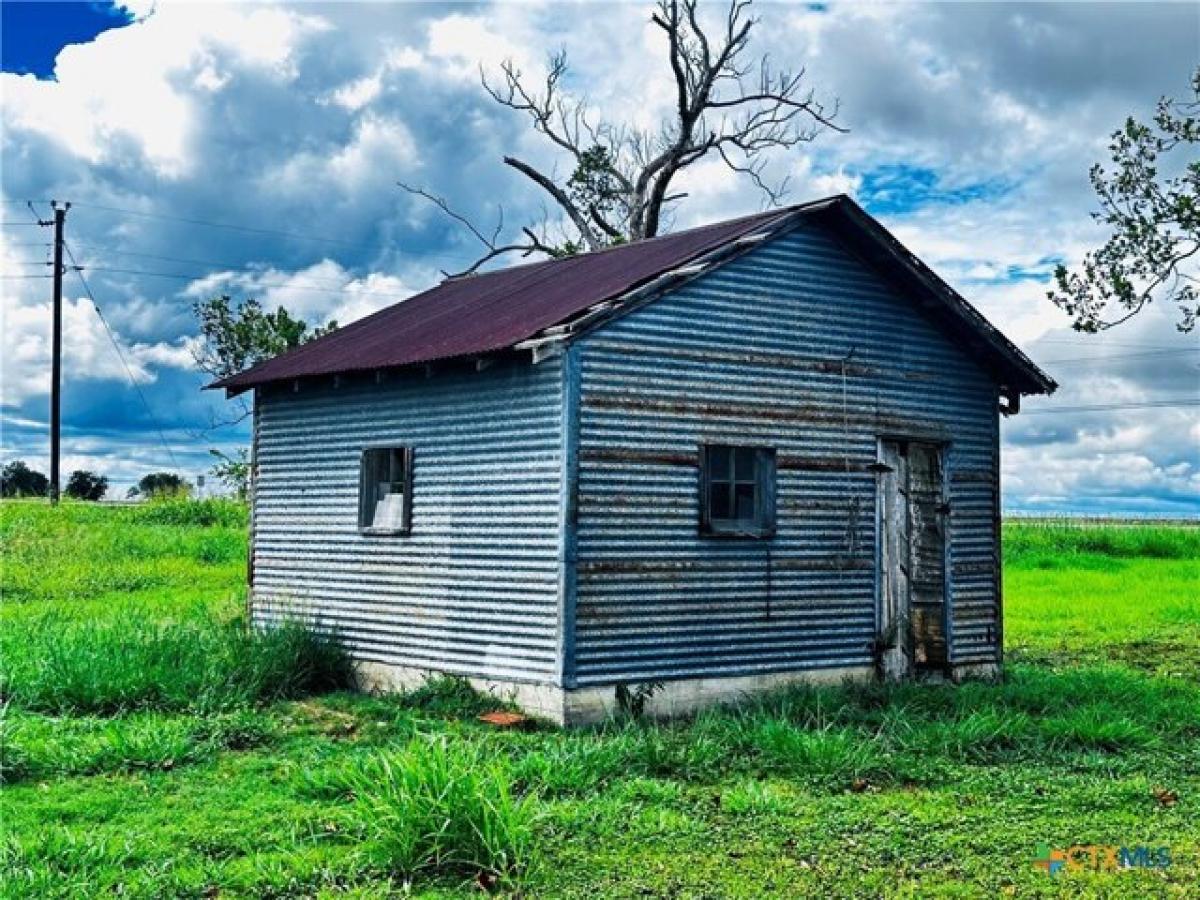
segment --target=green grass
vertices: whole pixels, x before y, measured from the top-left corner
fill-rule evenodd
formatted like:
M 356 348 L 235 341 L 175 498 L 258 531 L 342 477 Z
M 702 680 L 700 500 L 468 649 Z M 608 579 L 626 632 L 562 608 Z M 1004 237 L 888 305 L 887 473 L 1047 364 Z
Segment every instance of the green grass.
M 531 794 L 516 796 L 507 760 L 484 745 L 441 736 L 413 738 L 403 749 L 350 758 L 346 764 L 313 780 L 316 795 L 347 802 L 346 820 L 371 848 L 371 860 L 377 867 L 407 877 L 430 871 L 444 875 L 482 876 L 489 881 L 517 883 L 528 873 L 532 859 L 537 800 Z
M 1007 524 L 1004 530 L 1007 645 L 1012 659 L 1046 664 L 1117 661 L 1145 671 L 1200 679 L 1200 528 L 1141 524 L 1081 527 L 1050 523 Z
M 64 503 L 57 512 L 35 501 L 6 501 L 0 514 L 0 548 L 3 554 L 4 620 L 24 612 L 13 607 L 32 605 L 46 607 L 56 616 L 93 620 L 126 605 L 159 619 L 181 611 L 200 608 L 231 615 L 240 609 L 244 588 L 247 513 L 244 506 L 220 499 L 199 502 L 169 501 L 130 507 L 112 507 L 83 503 Z
M 1200 560 L 1200 527 L 1183 527 L 1178 525 L 1114 521 L 1110 523 L 1073 524 L 1066 521 L 1044 520 L 1006 522 L 1003 528 L 1004 550 L 1006 560 L 1017 565 L 1047 568 L 1077 566 L 1080 557 L 1088 556 L 1115 559 Z
M 661 725 L 615 720 L 590 730 L 497 731 L 474 719 L 495 704 L 448 678 L 401 697 L 369 697 L 330 689 L 346 682 L 336 651 L 301 630 L 260 636 L 243 628 L 244 512 L 231 504 L 165 504 L 131 509 L 15 503 L 0 510 L 5 559 L 0 639 L 5 682 L 0 808 L 0 897 L 126 897 L 471 896 L 485 889 L 534 896 L 827 897 L 1189 896 L 1200 879 L 1200 566 L 1196 530 L 1164 527 L 1076 528 L 1024 523 L 1005 527 L 1008 670 L 1002 682 L 960 685 L 865 685 L 788 690 L 754 703 Z M 1174 865 L 1164 870 L 1068 873 L 1053 879 L 1031 865 L 1039 843 L 1170 846 Z
M 36 712 L 110 714 L 140 710 L 216 712 L 347 687 L 354 681 L 350 663 L 333 641 L 295 623 L 267 631 L 247 628 L 243 621 L 224 621 L 196 612 L 162 625 L 127 612 L 99 622 L 63 621 L 46 610 L 38 615 L 9 622 L 0 640 L 0 655 L 7 661 L 0 682 L 0 692 L 11 707 Z

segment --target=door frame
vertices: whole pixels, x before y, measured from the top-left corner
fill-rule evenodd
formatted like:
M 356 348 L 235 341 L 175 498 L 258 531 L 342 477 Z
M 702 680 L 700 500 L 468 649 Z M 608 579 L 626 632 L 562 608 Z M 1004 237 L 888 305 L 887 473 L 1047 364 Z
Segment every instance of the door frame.
M 941 502 L 946 509 L 943 548 L 942 624 L 946 647 L 945 674 L 953 670 L 954 647 L 953 620 L 951 605 L 952 583 L 951 549 L 952 545 L 951 469 L 950 464 L 953 441 L 944 431 L 884 431 L 876 433 L 875 478 L 874 595 L 875 601 L 874 640 L 878 640 L 882 630 L 884 609 L 883 586 L 883 534 L 884 478 L 885 473 L 884 442 L 926 444 L 936 447 L 941 475 Z M 911 677 L 915 672 L 909 671 L 906 677 Z

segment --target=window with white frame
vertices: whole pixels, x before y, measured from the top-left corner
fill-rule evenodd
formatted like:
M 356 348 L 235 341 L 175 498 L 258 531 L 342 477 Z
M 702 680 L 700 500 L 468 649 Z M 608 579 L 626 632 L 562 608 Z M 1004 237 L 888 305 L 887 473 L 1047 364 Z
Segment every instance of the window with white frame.
M 735 537 L 766 538 L 773 536 L 775 525 L 775 452 L 774 448 L 709 444 L 700 447 L 700 532 L 705 535 Z
M 406 535 L 411 531 L 412 447 L 396 447 L 391 448 L 369 448 L 363 451 L 361 459 L 359 499 L 359 527 L 364 533 L 384 535 Z

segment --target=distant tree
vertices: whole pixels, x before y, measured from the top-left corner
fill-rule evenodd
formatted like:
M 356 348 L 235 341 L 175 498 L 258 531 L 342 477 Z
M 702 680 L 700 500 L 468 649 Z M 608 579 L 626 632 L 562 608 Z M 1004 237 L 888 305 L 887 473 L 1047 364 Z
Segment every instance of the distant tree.
M 158 472 L 143 476 L 135 486 L 129 489 L 127 496 L 154 499 L 190 496 L 192 485 L 179 475 L 167 472 Z
M 200 325 L 202 341 L 195 353 L 195 359 L 201 370 L 217 378 L 225 378 L 262 361 L 336 329 L 337 324 L 333 321 L 311 330 L 306 322 L 293 316 L 282 306 L 271 312 L 264 311 L 259 301 L 252 298 L 237 302 L 223 295 L 195 304 L 193 308 Z
M 70 474 L 65 489 L 66 496 L 85 501 L 99 501 L 105 495 L 109 483 L 107 477 L 87 470 L 75 470 Z
M 200 327 L 200 340 L 193 353 L 198 368 L 215 379 L 225 378 L 335 330 L 338 324 L 332 320 L 315 328 L 290 313 L 282 306 L 272 312 L 264 310 L 260 302 L 253 298 L 235 301 L 225 294 L 194 304 L 193 310 Z M 242 498 L 248 495 L 250 472 L 244 449 L 232 458 L 214 448 L 210 452 L 219 459 L 212 473 Z M 212 419 L 207 432 L 235 425 L 245 420 L 252 412 L 251 405 L 239 397 L 230 416 Z
M 1113 133 L 1110 148 L 1114 169 L 1110 172 L 1097 163 L 1089 173 L 1101 207 L 1092 217 L 1110 227 L 1111 235 L 1103 246 L 1085 255 L 1080 272 L 1072 272 L 1060 264 L 1055 273 L 1056 289 L 1048 293 L 1051 300 L 1074 318 L 1073 327 L 1082 332 L 1097 332 L 1126 322 L 1154 300 L 1175 303 L 1179 308 L 1178 331 L 1191 332 L 1200 316 L 1200 257 L 1200 130 L 1200 67 L 1192 74 L 1191 99 L 1183 103 L 1164 97 L 1159 100 L 1152 125 L 1128 118 L 1123 128 Z M 1166 157 L 1175 152 L 1181 165 Z
M 0 496 L 7 497 L 44 497 L 48 495 L 49 489 L 49 479 L 43 473 L 30 469 L 23 460 L 14 460 L 6 465 L 0 472 Z
M 813 140 L 826 131 L 845 131 L 835 123 L 837 101 L 825 106 L 805 80 L 805 69 L 775 68 L 767 56 L 750 53 L 751 34 L 760 21 L 749 13 L 750 0 L 730 0 L 721 20 L 709 19 L 697 0 L 659 0 L 649 20 L 664 35 L 665 63 L 673 83 L 673 108 L 660 124 L 651 128 L 599 118 L 583 99 L 562 92 L 569 73 L 565 50 L 550 57 L 545 81 L 532 85 L 511 60 L 502 64 L 499 81 L 483 76 L 483 88 L 495 102 L 526 117 L 529 127 L 549 144 L 565 164 L 560 168 L 541 168 L 513 155 L 504 156 L 503 163 L 524 177 L 551 202 L 565 222 L 563 236 L 548 238 L 545 223 L 526 225 L 514 240 L 503 239 L 503 213 L 495 230 L 479 228 L 429 190 L 401 183 L 400 187 L 427 200 L 465 228 L 482 247 L 482 255 L 464 274 L 503 254 L 561 256 L 656 236 L 669 220 L 670 209 L 687 195 L 671 188 L 680 174 L 708 157 L 749 180 L 769 205 L 781 203 L 788 181 L 772 179 L 765 168 L 773 155 Z
M 234 301 L 228 296 L 223 295 L 194 304 L 193 309 L 200 327 L 200 341 L 193 354 L 198 367 L 207 374 L 217 379 L 227 377 L 336 329 L 338 323 L 331 321 L 322 326 L 311 328 L 304 320 L 294 317 L 282 306 L 273 312 L 265 311 L 257 299 Z M 214 428 L 238 423 L 250 414 L 250 406 L 243 401 L 232 419 L 215 423 Z
M 246 500 L 248 496 L 250 477 L 250 467 L 248 453 L 245 448 L 240 448 L 231 455 L 216 449 L 210 449 L 210 454 L 218 460 L 214 464 L 211 471 L 226 487 L 230 489 L 239 500 Z

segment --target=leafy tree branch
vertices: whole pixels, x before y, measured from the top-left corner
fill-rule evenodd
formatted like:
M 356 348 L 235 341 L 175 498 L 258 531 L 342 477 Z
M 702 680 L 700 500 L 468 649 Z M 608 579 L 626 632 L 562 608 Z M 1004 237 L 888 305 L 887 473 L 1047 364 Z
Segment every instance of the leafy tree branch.
M 1072 317 L 1075 330 L 1097 332 L 1125 323 L 1154 301 L 1178 305 L 1178 331 L 1189 332 L 1195 328 L 1200 311 L 1200 179 L 1200 158 L 1195 149 L 1200 140 L 1200 67 L 1192 76 L 1190 100 L 1178 101 L 1164 97 L 1159 100 L 1152 123 L 1142 123 L 1131 117 L 1111 138 L 1112 170 L 1097 164 L 1090 171 L 1090 179 L 1101 206 L 1092 218 L 1112 229 L 1109 238 L 1100 248 L 1087 254 L 1076 272 L 1058 265 L 1050 299 Z M 1167 174 L 1176 161 L 1171 154 L 1184 157 L 1182 167 L 1176 167 L 1177 174 Z

